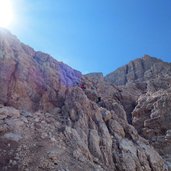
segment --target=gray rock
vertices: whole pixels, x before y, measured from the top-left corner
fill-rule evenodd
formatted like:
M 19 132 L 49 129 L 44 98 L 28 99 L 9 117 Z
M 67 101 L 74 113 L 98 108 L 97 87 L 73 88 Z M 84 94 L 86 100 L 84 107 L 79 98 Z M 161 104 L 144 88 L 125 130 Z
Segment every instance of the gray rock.
M 60 170 L 76 171 L 78 170 L 93 171 L 97 170 L 104 171 L 165 171 L 165 161 L 169 164 L 171 147 L 169 141 L 164 138 L 169 136 L 171 127 L 170 123 L 171 100 L 170 96 L 171 76 L 171 65 L 162 61 L 147 55 L 130 63 L 105 77 L 101 74 L 97 73 L 84 76 L 79 72 L 64 64 L 55 60 L 49 55 L 42 52 L 37 52 L 33 49 L 22 43 L 14 36 L 8 32 L 0 30 L 0 105 L 0 132 L 0 147 L 1 151 L 0 160 L 0 168 L 8 170 L 49 170 L 53 171 Z M 81 88 L 81 83 L 85 83 L 85 88 Z M 145 137 L 149 142 L 139 136 L 139 134 Z M 17 157 L 17 164 L 12 162 Z M 156 141 L 150 141 L 156 137 Z M 12 161 L 10 165 L 8 161 Z
M 4 133 L 4 138 L 14 141 L 18 142 L 19 141 L 23 138 L 22 137 L 19 133 L 6 133 L 5 135 Z

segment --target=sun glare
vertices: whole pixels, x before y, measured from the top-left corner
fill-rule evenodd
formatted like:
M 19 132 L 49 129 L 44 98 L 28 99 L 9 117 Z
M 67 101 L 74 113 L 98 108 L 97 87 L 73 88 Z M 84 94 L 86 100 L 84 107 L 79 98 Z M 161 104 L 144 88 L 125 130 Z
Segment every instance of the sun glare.
M 0 27 L 4 27 L 7 28 L 12 22 L 14 16 L 13 11 L 12 4 L 10 0 L 0 0 Z

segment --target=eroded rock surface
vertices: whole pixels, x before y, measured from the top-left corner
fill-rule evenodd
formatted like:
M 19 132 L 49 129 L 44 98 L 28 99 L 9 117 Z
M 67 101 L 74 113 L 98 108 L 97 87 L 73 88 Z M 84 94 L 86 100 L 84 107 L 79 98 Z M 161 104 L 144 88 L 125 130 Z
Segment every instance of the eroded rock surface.
M 152 71 L 156 74 L 159 67 L 161 75 L 170 70 L 168 63 L 166 68 L 161 61 L 148 57 L 137 60 L 142 62 L 143 60 L 152 61 L 147 65 L 144 64 L 142 72 L 136 71 L 136 80 L 132 75 L 133 70 L 132 65 L 128 71 L 132 74 L 126 76 L 128 81 L 123 83 L 122 80 L 111 82 L 113 79 L 104 78 L 101 73 L 93 73 L 84 76 L 79 72 L 62 63 L 55 60 L 50 56 L 41 52 L 37 52 L 22 43 L 14 36 L 5 30 L 1 30 L 0 33 L 0 106 L 0 167 L 2 171 L 75 171 L 166 171 L 169 164 L 169 157 L 161 153 L 168 151 L 169 147 L 171 132 L 170 123 L 167 122 L 170 117 L 169 109 L 170 101 L 170 96 L 169 92 L 164 90 L 170 86 L 164 83 L 162 86 L 155 86 L 157 79 L 150 82 L 144 78 L 148 73 L 150 66 L 156 61 Z M 164 147 L 156 141 L 156 144 L 152 143 L 158 152 L 152 147 L 148 141 L 141 137 L 138 133 L 150 140 L 144 132 L 152 129 L 152 139 L 156 129 L 163 138 L 166 143 Z M 159 115 L 163 118 L 158 126 L 155 129 L 155 120 Z M 134 67 L 138 70 L 140 64 L 136 63 Z M 147 102 L 155 102 L 148 107 Z M 140 83 L 136 82 L 140 77 Z M 150 109 L 147 113 L 145 108 Z M 123 86 L 118 86 L 120 82 Z M 136 126 L 137 122 L 141 123 Z M 84 84 L 84 88 L 80 85 Z M 143 110 L 141 105 L 143 102 Z M 163 155 L 163 159 L 159 154 Z
M 113 85 L 117 85 L 122 90 L 121 95 L 120 101 L 124 108 L 127 114 L 128 121 L 137 129 L 139 134 L 148 140 L 167 162 L 171 171 L 171 152 L 170 134 L 171 124 L 171 64 L 167 63 L 155 58 L 145 55 L 144 57 L 131 62 L 127 66 L 122 67 L 110 74 L 105 77 L 106 81 Z
M 41 52 L 37 52 L 20 42 L 15 36 L 11 35 L 8 31 L 4 30 L 5 31 L 0 31 L 0 90 L 1 88 L 0 97 L 0 102 L 5 105 L 14 106 L 18 108 L 27 110 L 31 110 L 35 111 L 40 109 L 47 110 L 57 106 L 59 107 L 63 105 L 64 99 L 64 95 L 67 87 L 73 86 L 80 82 L 81 73 L 77 71 L 62 63 L 55 60 L 49 55 Z

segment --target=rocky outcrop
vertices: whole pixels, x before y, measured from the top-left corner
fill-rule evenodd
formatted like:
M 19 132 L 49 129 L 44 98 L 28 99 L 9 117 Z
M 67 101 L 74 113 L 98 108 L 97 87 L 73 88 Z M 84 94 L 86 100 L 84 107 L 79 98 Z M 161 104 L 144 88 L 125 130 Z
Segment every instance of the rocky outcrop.
M 139 58 L 122 67 L 111 73 L 106 76 L 105 79 L 106 81 L 114 84 L 115 85 L 125 85 L 131 83 L 147 81 L 152 78 L 159 76 L 164 76 L 165 78 L 168 74 L 169 77 L 171 72 L 171 67 L 169 64 L 162 61 L 156 58 L 152 57 L 148 56 L 150 55 L 145 55 L 143 58 Z
M 162 159 L 159 155 L 148 143 L 138 135 L 136 130 L 125 121 L 120 118 L 113 112 L 111 113 L 112 117 L 107 124 L 101 115 L 101 109 L 93 102 L 89 101 L 83 91 L 79 88 L 73 88 L 68 92 L 65 104 L 61 109 L 57 108 L 49 113 L 38 111 L 34 113 L 26 113 L 11 107 L 1 106 L 0 110 L 4 118 L 0 123 L 1 131 L 0 141 L 1 143 L 1 150 L 0 165 L 2 170 L 60 170 L 64 169 L 67 170 L 106 170 L 128 171 L 145 170 L 149 171 L 153 169 L 157 171 L 164 170 L 165 165 Z
M 1 88 L 0 97 L 0 102 L 5 105 L 9 105 L 26 110 L 32 110 L 34 111 L 40 109 L 44 110 L 48 110 L 53 107 L 63 105 L 64 99 L 64 95 L 67 87 L 74 86 L 80 82 L 81 77 L 81 73 L 77 71 L 62 63 L 55 60 L 49 55 L 41 52 L 37 52 L 20 42 L 16 37 L 12 35 L 7 31 L 0 31 L 0 55 L 1 59 L 0 64 L 0 90 Z
M 171 92 L 170 90 L 166 91 L 167 90 L 163 91 L 158 91 L 154 93 L 147 95 L 140 96 L 138 100 L 138 104 L 134 110 L 132 114 L 133 114 L 133 124 L 137 129 L 142 136 L 149 140 L 151 144 L 152 144 L 168 163 L 171 163 L 171 152 L 170 154 L 171 148 L 170 134 L 171 124 L 171 100 Z
M 124 83 L 123 86 L 117 86 L 117 83 L 106 80 L 101 73 L 93 73 L 84 76 L 79 72 L 62 63 L 55 60 L 49 55 L 41 52 L 37 52 L 22 43 L 14 36 L 6 30 L 0 30 L 0 90 L 0 167 L 2 171 L 40 171 L 44 170 L 49 171 L 115 171 L 166 171 L 169 164 L 169 159 L 162 155 L 161 151 L 165 150 L 171 146 L 157 148 L 157 145 L 153 144 L 159 153 L 149 144 L 149 142 L 140 136 L 138 132 L 143 136 L 148 139 L 143 133 L 144 129 L 149 128 L 149 122 L 153 123 L 153 121 L 148 121 L 151 114 L 150 112 L 144 116 L 144 121 L 141 121 L 140 114 L 138 106 L 144 96 L 150 100 L 153 96 L 157 96 L 157 91 L 161 88 L 155 86 L 156 80 L 149 83 L 144 79 L 139 78 L 146 76 L 149 69 L 156 73 L 155 68 L 161 68 L 160 74 L 165 70 L 163 74 L 171 68 L 162 66 L 162 61 L 148 57 L 147 58 L 151 63 L 143 66 L 143 73 L 136 71 L 137 78 L 143 82 L 136 83 L 137 79 L 128 79 L 129 75 L 127 75 L 128 83 Z M 170 143 L 170 128 L 168 123 L 164 136 L 165 142 Z M 136 121 L 142 122 L 146 122 L 145 127 L 142 123 L 140 128 L 136 126 Z M 162 105 L 155 105 L 154 110 L 161 110 Z M 169 111 L 169 108 L 163 112 L 164 119 Z M 158 128 L 158 130 L 162 129 L 167 119 L 163 120 L 163 126 Z M 157 61 L 155 67 L 151 67 L 153 61 Z M 163 91 L 168 84 L 162 84 Z M 166 163 L 159 154 L 160 153 L 168 163 Z M 162 101 L 158 95 L 157 102 Z M 137 60 L 143 62 L 146 58 Z M 127 70 L 132 73 L 132 68 Z M 134 68 L 138 69 L 139 64 Z M 168 101 L 170 95 L 165 92 L 168 96 Z M 128 124 L 132 122 L 134 126 Z M 152 111 L 153 105 L 150 106 Z M 163 98 L 165 98 L 164 91 Z M 169 76 L 168 72 L 167 81 Z M 165 106 L 169 104 L 169 102 Z
M 171 171 L 171 157 L 170 150 L 171 146 L 169 137 L 169 133 L 171 128 L 170 119 L 171 119 L 170 104 L 171 94 L 170 96 L 171 88 L 171 64 L 162 61 L 151 57 L 146 55 L 143 57 L 131 62 L 127 66 L 122 67 L 110 74 L 105 77 L 105 80 L 112 85 L 118 85 L 121 90 L 121 96 L 120 101 L 124 108 L 127 114 L 127 118 L 130 123 L 137 129 L 139 134 L 148 140 L 154 147 L 163 157 L 167 162 Z

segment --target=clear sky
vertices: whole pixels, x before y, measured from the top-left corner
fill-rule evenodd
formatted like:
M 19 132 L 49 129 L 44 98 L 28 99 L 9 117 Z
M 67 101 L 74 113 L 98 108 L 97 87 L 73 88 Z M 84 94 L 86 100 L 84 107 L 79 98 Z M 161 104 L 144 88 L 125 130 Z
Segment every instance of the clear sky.
M 40 50 L 48 53 L 58 60 L 63 62 L 84 73 L 93 72 L 102 72 L 106 74 L 136 58 L 148 54 L 162 59 L 171 63 L 171 0 L 12 0 L 15 13 L 16 21 L 10 28 L 11 32 L 17 35 L 18 38 L 25 43 L 30 45 L 36 50 Z

